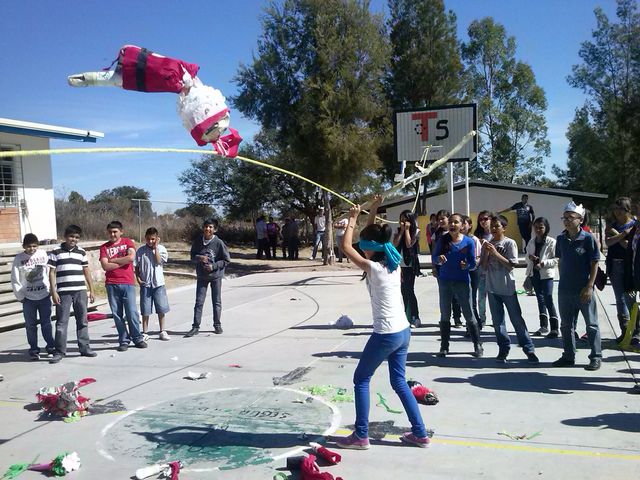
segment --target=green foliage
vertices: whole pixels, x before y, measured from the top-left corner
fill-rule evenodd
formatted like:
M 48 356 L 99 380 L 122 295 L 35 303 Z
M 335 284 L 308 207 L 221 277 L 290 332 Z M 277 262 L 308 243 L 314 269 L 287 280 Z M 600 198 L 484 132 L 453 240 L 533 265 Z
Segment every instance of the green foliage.
M 86 201 L 84 197 L 79 193 L 75 191 L 71 191 L 68 196 L 68 202 L 74 204 L 83 205 L 81 204 L 86 204 Z
M 89 203 L 101 211 L 105 212 L 109 211 L 114 215 L 113 219 L 129 216 L 131 212 L 136 215 L 140 214 L 144 218 L 149 218 L 153 216 L 153 210 L 150 202 L 146 201 L 137 202 L 132 199 L 150 200 L 150 196 L 149 192 L 141 188 L 130 186 L 120 186 L 112 189 L 107 189 L 100 192 L 91 199 Z
M 473 177 L 512 183 L 536 184 L 544 173 L 543 158 L 549 155 L 550 149 L 544 112 L 547 106 L 546 98 L 543 89 L 537 85 L 533 71 L 529 65 L 515 59 L 516 45 L 514 37 L 507 36 L 504 27 L 488 17 L 472 22 L 468 29 L 469 42 L 462 45 L 462 55 L 468 66 L 466 81 L 468 94 L 478 103 L 480 118 L 480 140 L 481 146 L 478 160 L 470 165 Z
M 463 95 L 462 81 L 464 70 L 460 56 L 460 50 L 456 33 L 456 15 L 451 11 L 445 12 L 444 0 L 389 0 L 390 18 L 388 22 L 392 52 L 390 65 L 389 92 L 393 108 L 417 108 L 458 103 Z
M 250 66 L 241 66 L 235 79 L 240 91 L 232 102 L 243 114 L 260 122 L 263 134 L 271 139 L 275 155 L 268 157 L 276 163 L 339 191 L 358 190 L 368 173 L 379 167 L 378 151 L 381 141 L 378 125 L 387 108 L 381 80 L 389 54 L 382 19 L 370 14 L 368 2 L 356 0 L 285 0 L 281 6 L 271 4 L 266 10 L 263 22 L 263 32 L 258 42 L 258 53 Z
M 173 213 L 180 218 L 190 217 L 189 216 L 197 218 L 204 220 L 204 219 L 214 217 L 215 215 L 215 209 L 209 205 L 201 204 L 191 204 L 186 207 L 178 209 Z
M 595 11 L 597 26 L 592 35 L 592 41 L 584 41 L 579 52 L 582 63 L 573 67 L 573 74 L 567 78 L 570 85 L 581 89 L 589 95 L 588 102 L 577 111 L 567 131 L 569 143 L 567 170 L 553 167 L 561 182 L 567 187 L 609 194 L 610 198 L 622 195 L 640 196 L 640 84 L 640 16 L 637 3 L 632 0 L 618 0 L 617 15 L 619 23 L 612 23 L 599 7 Z
M 391 106 L 395 109 L 417 108 L 460 103 L 464 94 L 463 87 L 464 69 L 461 61 L 459 44 L 456 33 L 456 15 L 450 10 L 446 12 L 443 0 L 388 0 L 390 16 L 388 21 L 389 35 L 392 50 L 387 81 L 387 90 Z M 388 121 L 389 134 L 387 143 L 380 152 L 384 165 L 387 178 L 392 179 L 398 168 L 393 149 L 391 127 Z M 446 169 L 439 169 L 427 178 L 428 185 L 434 185 L 442 178 Z M 389 110 L 388 119 L 393 115 Z

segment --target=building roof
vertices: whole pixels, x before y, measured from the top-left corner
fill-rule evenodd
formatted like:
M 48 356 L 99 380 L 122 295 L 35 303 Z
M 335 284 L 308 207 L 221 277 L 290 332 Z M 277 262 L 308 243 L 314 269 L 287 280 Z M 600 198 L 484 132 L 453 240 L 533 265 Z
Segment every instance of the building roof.
M 4 118 L 0 118 L 0 133 L 7 133 L 30 136 L 79 141 L 95 143 L 98 138 L 103 138 L 105 133 L 94 131 L 77 129 L 38 123 L 22 121 Z
M 609 195 L 597 193 L 577 191 L 558 188 L 541 187 L 515 184 L 480 180 L 475 180 L 469 179 L 469 187 L 481 187 L 499 190 L 506 190 L 517 191 L 522 194 L 529 193 L 534 193 L 540 195 L 550 195 L 577 198 L 606 199 Z M 415 199 L 415 194 L 413 194 L 402 198 L 391 199 L 389 203 L 385 202 L 382 206 L 385 208 L 401 205 L 409 201 L 413 202 Z M 426 194 L 427 198 L 446 193 L 440 188 L 429 189 Z M 465 185 L 464 181 L 454 183 L 454 191 L 464 189 Z

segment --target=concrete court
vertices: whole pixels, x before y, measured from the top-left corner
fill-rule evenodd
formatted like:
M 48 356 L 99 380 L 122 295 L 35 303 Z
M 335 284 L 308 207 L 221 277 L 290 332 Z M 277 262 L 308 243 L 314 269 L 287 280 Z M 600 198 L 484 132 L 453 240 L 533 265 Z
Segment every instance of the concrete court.
M 205 421 L 193 416 L 189 405 L 220 397 L 225 389 L 241 387 L 256 389 L 255 398 L 226 401 L 251 402 L 253 408 L 265 407 L 274 378 L 300 367 L 313 367 L 303 380 L 286 388 L 297 390 L 304 386 L 328 384 L 350 388 L 353 371 L 370 332 L 370 306 L 367 291 L 356 270 L 256 274 L 224 281 L 223 293 L 223 336 L 211 334 L 211 305 L 206 306 L 201 334 L 188 340 L 180 336 L 190 328 L 194 295 L 192 285 L 170 292 L 172 311 L 167 317 L 172 340 L 164 343 L 152 337 L 148 349 L 117 352 L 112 319 L 90 323 L 93 347 L 100 355 L 94 359 L 79 357 L 70 331 L 70 355 L 57 365 L 27 360 L 24 330 L 0 333 L 0 372 L 5 378 L 0 384 L 0 474 L 13 462 L 28 462 L 38 453 L 42 462 L 66 450 L 77 450 L 84 465 L 70 479 L 130 478 L 137 468 L 153 462 L 163 444 L 143 441 L 155 435 L 137 431 L 141 414 L 149 421 L 157 414 L 155 429 L 162 431 L 167 409 L 174 409 L 172 421 L 191 423 L 190 429 L 201 433 L 233 409 L 214 408 Z M 640 397 L 625 393 L 634 385 L 633 375 L 640 376 L 640 355 L 605 349 L 603 367 L 595 373 L 582 370 L 589 351 L 578 350 L 578 368 L 554 369 L 549 364 L 561 355 L 560 340 L 535 340 L 541 365 L 529 366 L 522 351 L 514 344 L 507 365 L 495 364 L 497 349 L 492 330 L 484 328 L 485 359 L 471 358 L 472 345 L 459 331 L 452 335 L 451 357 L 441 360 L 433 355 L 439 349 L 437 287 L 433 277 L 418 278 L 416 285 L 424 327 L 413 331 L 407 375 L 436 390 L 441 400 L 437 406 L 420 406 L 426 425 L 435 430 L 432 446 L 425 450 L 401 445 L 396 434 L 409 425 L 406 417 L 376 406 L 376 391 L 383 394 L 391 408 L 402 408 L 388 383 L 385 364 L 372 380 L 371 422 L 393 421 L 396 428 L 366 451 L 340 451 L 344 460 L 338 465 L 321 469 L 348 480 L 367 478 L 584 478 L 636 479 L 640 473 Z M 38 412 L 25 409 L 40 386 L 57 384 L 88 376 L 96 377 L 97 383 L 82 388 L 84 394 L 102 403 L 120 399 L 132 415 L 117 413 L 88 416 L 75 423 L 38 419 Z M 180 478 L 270 479 L 286 463 L 283 459 L 241 467 L 211 472 L 219 464 L 190 455 L 192 436 L 172 436 L 173 446 L 181 442 L 187 465 Z M 273 436 L 263 433 L 256 442 L 240 434 L 229 436 L 240 444 L 263 447 L 271 457 L 286 454 L 307 445 L 298 432 L 282 432 L 282 423 L 275 423 Z M 605 313 L 616 319 L 611 287 L 599 294 L 599 317 L 604 339 L 615 335 Z M 354 403 L 337 403 L 335 420 L 338 434 L 346 434 L 354 419 Z M 537 329 L 537 309 L 534 297 L 519 296 L 531 332 Z M 279 400 L 284 408 L 304 408 L 298 402 L 309 394 L 286 391 Z M 330 422 L 326 405 L 314 400 L 318 429 L 323 431 Z M 343 313 L 355 319 L 356 328 L 341 331 L 328 326 Z M 194 381 L 183 379 L 187 371 L 212 372 L 211 378 Z M 530 440 L 514 440 L 497 434 L 502 431 L 513 434 L 540 434 Z M 37 478 L 37 472 L 25 472 L 20 478 Z

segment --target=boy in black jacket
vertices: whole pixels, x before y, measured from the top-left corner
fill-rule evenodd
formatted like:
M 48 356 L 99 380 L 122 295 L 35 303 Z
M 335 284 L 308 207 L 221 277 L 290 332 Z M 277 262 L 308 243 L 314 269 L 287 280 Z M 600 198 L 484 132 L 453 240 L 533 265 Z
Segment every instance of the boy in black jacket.
M 206 297 L 208 286 L 211 285 L 212 293 L 213 319 L 214 333 L 222 335 L 221 318 L 222 305 L 221 300 L 221 289 L 225 266 L 231 261 L 226 244 L 216 235 L 219 224 L 216 219 L 206 219 L 203 224 L 203 235 L 196 238 L 191 247 L 191 260 L 196 266 L 197 282 L 193 324 L 191 329 L 184 337 L 191 337 L 199 333 L 203 307 Z

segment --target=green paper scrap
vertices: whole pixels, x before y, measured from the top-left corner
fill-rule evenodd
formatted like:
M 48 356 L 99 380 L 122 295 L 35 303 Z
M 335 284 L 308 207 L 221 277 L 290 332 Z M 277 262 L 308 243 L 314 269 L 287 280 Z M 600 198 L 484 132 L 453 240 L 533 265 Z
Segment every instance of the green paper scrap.
M 403 412 L 404 411 L 395 410 L 389 407 L 385 399 L 381 393 L 377 393 L 379 400 L 377 404 L 377 406 L 381 406 L 385 408 L 387 412 L 397 414 L 402 414 Z
M 289 476 L 287 475 L 283 472 L 279 472 L 274 475 L 273 480 L 288 480 Z
M 355 400 L 354 395 L 352 394 L 347 393 L 347 389 L 343 388 L 338 388 L 336 394 L 333 396 L 332 401 L 337 403 L 342 402 L 354 402 Z
M 527 294 L 527 291 L 522 289 L 518 290 L 516 290 L 516 294 L 522 295 Z
M 503 430 L 502 432 L 498 432 L 497 434 L 500 435 L 505 436 L 513 440 L 530 440 L 540 435 L 541 435 L 542 431 L 538 431 L 530 435 L 524 434 L 522 434 L 518 435 L 509 433 Z
M 64 418 L 63 421 L 66 423 L 71 423 L 79 421 L 81 418 L 80 412 L 79 411 L 75 411 L 69 416 Z
M 22 473 L 27 470 L 30 465 L 35 464 L 39 456 L 38 454 L 31 462 L 27 463 L 19 463 L 11 465 L 8 469 L 3 475 L 0 479 L 5 480 L 11 480 L 15 478 Z
M 320 396 L 326 395 L 327 394 L 335 388 L 331 385 L 318 385 L 316 386 L 306 386 L 301 388 L 305 391 L 307 391 L 313 395 Z
M 31 463 L 20 463 L 11 465 L 1 478 L 2 479 L 10 480 L 15 478 L 22 473 L 27 470 Z

